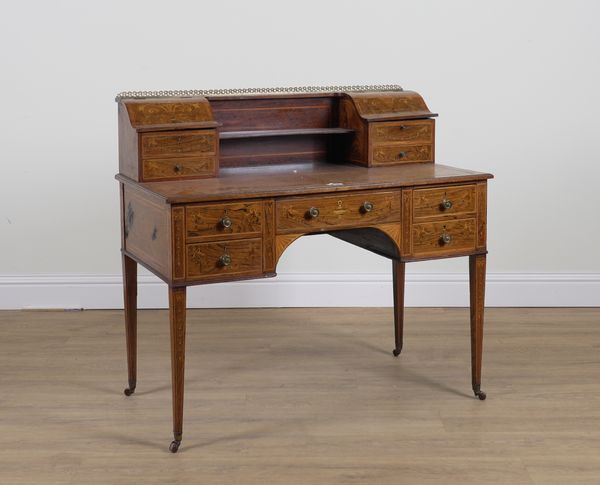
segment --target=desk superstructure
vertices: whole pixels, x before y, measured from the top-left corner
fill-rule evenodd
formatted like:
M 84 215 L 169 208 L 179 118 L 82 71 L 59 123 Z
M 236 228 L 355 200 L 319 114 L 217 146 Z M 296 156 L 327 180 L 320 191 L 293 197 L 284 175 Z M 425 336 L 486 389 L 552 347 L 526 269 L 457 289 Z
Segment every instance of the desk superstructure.
M 300 236 L 326 233 L 392 260 L 395 343 L 393 354 L 398 357 L 402 348 L 405 262 L 469 255 L 470 285 L 472 388 L 478 399 L 486 399 L 480 388 L 485 284 L 487 181 L 492 175 L 435 164 L 435 117 L 419 94 L 395 86 L 369 87 L 172 92 L 168 93 L 123 93 L 117 97 L 119 116 L 119 169 L 125 314 L 129 387 L 124 391 L 129 397 L 136 389 L 137 330 L 137 262 L 168 283 L 171 339 L 174 440 L 169 449 L 176 453 L 182 438 L 187 286 L 275 276 L 278 260 L 287 247 Z

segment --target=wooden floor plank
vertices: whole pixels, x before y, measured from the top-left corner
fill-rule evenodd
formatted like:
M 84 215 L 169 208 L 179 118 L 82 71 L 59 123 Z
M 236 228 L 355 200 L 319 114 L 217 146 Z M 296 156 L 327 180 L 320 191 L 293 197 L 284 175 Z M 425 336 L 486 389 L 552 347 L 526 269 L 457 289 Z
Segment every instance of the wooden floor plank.
M 469 323 L 466 309 L 406 309 L 404 350 L 400 358 L 393 358 L 393 319 L 391 309 L 279 309 L 189 310 L 183 447 L 177 455 L 168 453 L 171 431 L 169 335 L 167 311 L 140 311 L 138 385 L 134 396 L 125 398 L 126 372 L 123 314 L 119 311 L 55 312 L 0 312 L 0 483 L 262 483 L 529 484 L 600 483 L 600 309 L 488 309 L 484 345 L 483 386 L 489 397 L 483 403 L 473 397 L 470 388 Z

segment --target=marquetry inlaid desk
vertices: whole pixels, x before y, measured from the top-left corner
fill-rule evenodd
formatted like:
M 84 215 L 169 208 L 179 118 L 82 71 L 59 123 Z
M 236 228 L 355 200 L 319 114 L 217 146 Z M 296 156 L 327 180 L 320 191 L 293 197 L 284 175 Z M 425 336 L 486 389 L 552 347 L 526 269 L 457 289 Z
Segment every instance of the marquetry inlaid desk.
M 490 175 L 434 163 L 435 117 L 419 94 L 393 86 L 306 89 L 124 93 L 117 97 L 119 112 L 119 146 L 122 243 L 128 373 L 129 385 L 124 394 L 131 396 L 136 388 L 137 326 L 137 262 L 168 283 L 170 318 L 174 440 L 169 449 L 176 453 L 182 438 L 187 286 L 275 276 L 278 261 L 285 249 L 300 236 L 326 233 L 392 260 L 395 344 L 393 354 L 398 357 L 402 349 L 405 263 L 430 259 L 469 256 L 470 281 L 472 389 L 479 399 L 486 399 L 480 387 L 482 351 L 486 253 L 486 186 Z

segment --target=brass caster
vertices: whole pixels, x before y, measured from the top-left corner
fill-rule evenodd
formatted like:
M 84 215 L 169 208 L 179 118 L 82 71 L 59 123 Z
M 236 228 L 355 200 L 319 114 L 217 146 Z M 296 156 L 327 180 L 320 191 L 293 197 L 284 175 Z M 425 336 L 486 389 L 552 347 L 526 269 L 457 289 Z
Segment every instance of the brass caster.
M 181 443 L 181 441 L 173 440 L 175 441 L 172 441 L 169 447 L 169 451 L 173 453 L 176 453 L 178 450 Z
M 130 389 L 129 387 L 124 390 L 124 394 L 127 396 L 131 396 L 135 391 L 135 387 L 131 388 Z
M 486 393 L 480 390 L 480 386 L 478 385 L 476 386 L 474 386 L 473 389 L 475 396 L 477 397 L 482 401 L 486 399 Z

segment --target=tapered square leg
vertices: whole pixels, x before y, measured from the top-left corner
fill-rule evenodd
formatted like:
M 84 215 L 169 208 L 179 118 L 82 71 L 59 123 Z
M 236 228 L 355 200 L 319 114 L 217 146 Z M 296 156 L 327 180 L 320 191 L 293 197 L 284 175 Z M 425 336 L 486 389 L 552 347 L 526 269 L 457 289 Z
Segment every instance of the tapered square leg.
M 124 254 L 122 258 L 124 289 L 124 308 L 127 357 L 128 377 L 128 386 L 124 391 L 125 395 L 129 396 L 134 393 L 136 386 L 137 362 L 137 262 Z
M 185 355 L 186 313 L 186 287 L 181 287 L 175 288 L 169 287 L 169 304 L 171 347 L 172 389 L 173 411 L 173 427 L 174 439 L 170 446 L 170 451 L 174 453 L 178 451 L 182 438 L 183 414 L 184 384 Z
M 484 307 L 485 293 L 486 267 L 486 254 L 482 255 L 471 255 L 469 261 L 470 287 L 471 353 L 472 375 L 472 386 L 474 394 L 481 400 L 486 400 L 486 395 L 481 389 L 482 346 L 483 342 Z
M 392 355 L 397 356 L 401 353 L 403 344 L 403 331 L 404 309 L 405 272 L 405 263 L 396 260 L 392 260 L 393 266 L 392 270 L 393 278 L 394 317 L 395 343 L 395 347 Z

